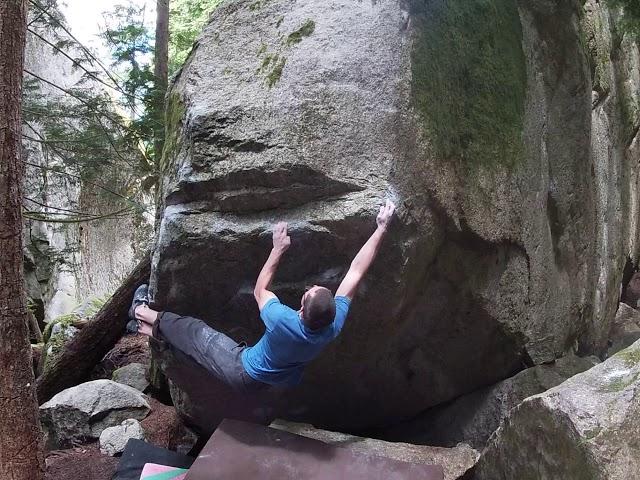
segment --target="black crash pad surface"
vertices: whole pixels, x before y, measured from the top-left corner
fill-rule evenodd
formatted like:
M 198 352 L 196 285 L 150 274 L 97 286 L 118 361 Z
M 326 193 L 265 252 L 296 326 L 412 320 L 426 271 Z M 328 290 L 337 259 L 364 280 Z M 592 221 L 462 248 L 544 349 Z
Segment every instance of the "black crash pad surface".
M 211 437 L 187 474 L 186 480 L 242 480 L 246 479 L 275 480 L 363 479 L 372 480 L 443 480 L 444 476 L 442 467 L 404 462 L 376 456 L 370 456 L 354 453 L 349 450 L 290 433 L 258 425 L 228 419 L 223 421 Z
M 112 480 L 139 480 L 143 469 L 146 463 L 154 463 L 169 466 L 188 469 L 192 464 L 194 460 L 193 458 L 168 450 L 161 448 L 140 440 L 134 439 L 130 439 L 127 443 Z

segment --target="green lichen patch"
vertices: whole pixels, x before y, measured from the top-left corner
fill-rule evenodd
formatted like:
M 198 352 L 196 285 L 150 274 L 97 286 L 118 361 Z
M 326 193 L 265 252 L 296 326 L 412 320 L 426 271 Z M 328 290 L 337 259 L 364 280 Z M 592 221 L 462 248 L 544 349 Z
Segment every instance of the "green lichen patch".
M 640 104 L 637 97 L 630 91 L 627 85 L 619 81 L 619 87 L 618 102 L 622 125 L 622 131 L 623 137 L 627 145 L 631 144 L 636 133 L 640 122 Z
M 272 87 L 279 81 L 286 63 L 286 58 L 281 56 L 279 60 L 274 60 L 273 65 L 271 71 L 267 74 L 266 78 L 266 82 L 270 89 Z
M 629 347 L 629 348 L 623 350 L 615 354 L 613 358 L 621 359 L 627 367 L 631 368 L 635 366 L 640 366 L 640 348 Z
M 640 373 L 636 373 L 632 375 L 626 375 L 612 378 L 600 389 L 604 392 L 609 393 L 613 393 L 622 391 L 637 381 Z
M 421 115 L 427 136 L 431 141 L 437 156 L 449 160 L 459 160 L 467 167 L 503 165 L 510 168 L 519 162 L 523 154 L 522 137 L 526 90 L 526 67 L 522 44 L 522 31 L 516 3 L 510 0 L 430 0 L 422 1 L 414 0 L 412 8 L 417 32 L 412 53 L 412 93 L 415 106 Z
M 289 46 L 297 44 L 301 42 L 305 37 L 309 37 L 315 30 L 315 22 L 309 18 L 300 28 L 293 32 L 289 34 L 286 41 L 286 45 Z
M 603 431 L 602 427 L 599 426 L 592 429 L 588 430 L 584 432 L 584 438 L 587 440 L 591 440 L 598 436 Z
M 264 72 L 267 68 L 268 70 L 269 66 L 272 62 L 276 63 L 279 57 L 277 54 L 273 55 L 270 54 L 265 56 L 263 60 L 261 65 L 258 70 L 260 72 Z
M 608 7 L 615 9 L 620 9 L 620 15 L 616 16 L 619 27 L 622 32 L 640 42 L 640 2 L 637 0 L 607 0 Z
M 265 73 L 265 83 L 271 88 L 277 83 L 281 76 L 286 62 L 286 57 L 282 57 L 277 54 L 267 54 L 264 58 L 259 68 L 257 69 L 257 73 Z
M 283 73 L 287 59 L 284 54 L 288 48 L 299 43 L 306 37 L 310 36 L 315 31 L 315 22 L 309 19 L 304 22 L 302 26 L 290 34 L 285 39 L 282 35 L 275 45 L 275 52 L 269 52 L 267 45 L 262 44 L 258 52 L 258 58 L 262 57 L 261 62 L 255 73 L 262 73 L 265 77 L 265 84 L 270 88 L 276 85 Z M 280 16 L 275 24 L 278 29 L 285 17 Z
M 610 53 L 611 47 L 611 43 L 608 38 L 606 26 L 603 23 L 602 13 L 597 10 L 584 16 L 581 23 L 581 41 L 589 59 L 591 70 L 593 89 L 601 95 L 606 95 L 611 89 L 610 71 L 611 67 Z
M 263 7 L 269 0 L 257 0 L 248 6 L 251 11 L 253 11 L 257 10 Z

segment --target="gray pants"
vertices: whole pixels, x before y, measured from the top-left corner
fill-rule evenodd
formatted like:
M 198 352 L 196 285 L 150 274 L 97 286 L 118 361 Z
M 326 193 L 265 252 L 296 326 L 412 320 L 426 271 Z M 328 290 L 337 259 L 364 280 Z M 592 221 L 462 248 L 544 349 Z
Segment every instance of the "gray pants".
M 242 365 L 241 356 L 242 352 L 247 346 L 243 343 L 239 344 L 224 334 L 210 327 L 201 320 L 192 317 L 182 316 L 169 312 L 160 312 L 154 325 L 153 334 L 154 338 L 167 342 L 187 355 L 217 378 L 229 385 L 235 390 L 241 393 L 252 393 L 270 388 L 270 385 L 256 380 L 249 376 Z

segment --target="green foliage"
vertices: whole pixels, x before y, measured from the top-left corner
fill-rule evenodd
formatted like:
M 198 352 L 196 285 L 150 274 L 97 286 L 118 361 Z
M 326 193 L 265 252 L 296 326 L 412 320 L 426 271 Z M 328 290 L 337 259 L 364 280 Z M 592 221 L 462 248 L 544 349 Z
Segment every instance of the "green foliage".
M 123 115 L 124 109 L 113 102 L 114 92 L 120 93 L 124 99 L 120 105 L 130 105 L 136 93 L 127 83 L 105 68 L 100 61 L 71 34 L 54 0 L 30 0 L 29 33 L 34 41 L 54 55 L 66 57 L 80 77 L 71 87 L 56 84 L 57 78 L 44 78 L 26 70 L 23 94 L 24 130 L 25 145 L 29 151 L 39 146 L 44 156 L 53 160 L 47 166 L 33 165 L 49 172 L 78 179 L 97 188 L 97 193 L 109 197 L 109 204 L 116 204 L 116 211 L 107 213 L 95 213 L 66 210 L 42 204 L 33 199 L 27 204 L 31 209 L 35 204 L 39 207 L 25 212 L 26 218 L 50 222 L 71 223 L 89 221 L 107 217 L 130 216 L 134 210 L 139 212 L 144 209 L 134 198 L 138 195 L 140 182 L 137 174 L 147 169 L 149 162 L 140 146 L 144 145 L 139 128 L 134 128 L 135 121 Z M 128 54 L 125 48 L 117 53 L 124 58 Z M 127 31 L 122 36 L 131 35 L 135 32 Z
M 170 6 L 169 27 L 170 31 L 169 52 L 169 70 L 170 74 L 174 73 L 182 66 L 188 55 L 192 47 L 194 42 L 206 23 L 212 11 L 220 4 L 222 0 L 171 0 Z
M 614 8 L 622 8 L 623 11 L 621 21 L 622 30 L 639 39 L 640 39 L 640 0 L 607 0 L 610 6 Z
M 84 311 L 84 316 L 88 318 L 93 318 L 109 299 L 111 295 L 105 295 L 101 297 L 94 297 L 89 300 L 86 307 Z
M 510 0 L 413 0 L 416 28 L 419 33 L 412 54 L 412 91 L 415 104 L 422 116 L 427 136 L 431 140 L 436 154 L 444 159 L 459 159 L 468 167 L 483 165 L 514 166 L 522 156 L 522 138 L 526 80 L 525 60 L 521 45 L 522 35 L 517 6 Z
M 153 163 L 153 154 L 154 124 L 160 116 L 155 112 L 157 95 L 164 95 L 164 92 L 156 91 L 152 60 L 152 36 L 144 22 L 144 7 L 129 5 L 116 5 L 112 11 L 107 17 L 109 26 L 101 35 L 110 49 L 113 60 L 112 67 L 123 70 L 122 74 L 123 80 L 121 84 L 124 91 L 120 99 L 122 108 L 132 113 L 127 134 L 130 139 L 138 141 L 148 162 L 149 166 Z

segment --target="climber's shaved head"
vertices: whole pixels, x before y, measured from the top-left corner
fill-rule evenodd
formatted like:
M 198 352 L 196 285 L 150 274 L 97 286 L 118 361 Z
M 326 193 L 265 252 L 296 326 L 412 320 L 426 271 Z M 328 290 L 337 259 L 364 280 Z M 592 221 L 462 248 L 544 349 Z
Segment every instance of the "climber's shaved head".
M 319 330 L 331 324 L 334 320 L 336 312 L 336 307 L 334 297 L 331 291 L 324 287 L 315 285 L 307 290 L 303 296 L 301 302 L 301 310 L 302 320 L 305 325 L 312 330 Z

